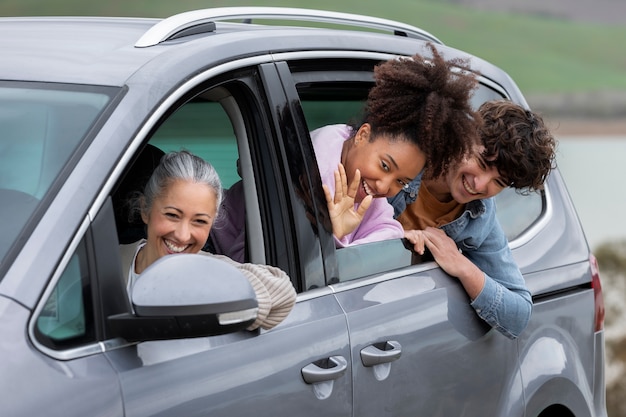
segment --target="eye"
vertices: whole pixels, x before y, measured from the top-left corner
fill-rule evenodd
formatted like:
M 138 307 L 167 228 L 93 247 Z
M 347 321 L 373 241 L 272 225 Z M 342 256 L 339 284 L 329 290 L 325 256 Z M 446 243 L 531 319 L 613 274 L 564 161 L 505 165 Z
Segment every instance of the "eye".
M 171 212 L 165 212 L 164 215 L 169 218 L 174 219 L 178 219 L 179 217 L 177 213 Z
M 403 188 L 407 186 L 408 184 L 408 182 L 404 180 L 400 179 L 397 180 L 397 181 L 400 185 Z
M 495 183 L 501 188 L 506 188 L 508 185 L 508 183 L 501 178 L 499 178 L 495 180 Z
M 390 169 L 388 164 L 384 161 L 381 161 L 381 166 L 382 168 L 385 172 L 389 172 Z
M 483 155 L 479 155 L 476 159 L 479 166 L 482 170 L 487 170 L 487 166 L 482 156 Z

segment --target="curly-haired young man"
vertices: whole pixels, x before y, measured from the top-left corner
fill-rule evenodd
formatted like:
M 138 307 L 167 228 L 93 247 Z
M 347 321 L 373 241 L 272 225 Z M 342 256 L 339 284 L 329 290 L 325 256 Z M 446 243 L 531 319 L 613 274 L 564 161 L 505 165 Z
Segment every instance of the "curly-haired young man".
M 481 139 L 465 157 L 440 176 L 424 176 L 421 181 L 417 178 L 391 201 L 397 218 L 405 229 L 405 236 L 414 246 L 415 252 L 422 253 L 426 247 L 441 267 L 449 274 L 459 279 L 472 301 L 472 306 L 481 318 L 508 337 L 516 338 L 528 324 L 532 308 L 531 296 L 519 269 L 512 256 L 507 239 L 496 217 L 494 196 L 507 187 L 512 187 L 522 194 L 542 189 L 544 181 L 555 164 L 556 142 L 540 115 L 509 101 L 499 100 L 485 103 L 477 110 L 482 119 L 479 129 Z

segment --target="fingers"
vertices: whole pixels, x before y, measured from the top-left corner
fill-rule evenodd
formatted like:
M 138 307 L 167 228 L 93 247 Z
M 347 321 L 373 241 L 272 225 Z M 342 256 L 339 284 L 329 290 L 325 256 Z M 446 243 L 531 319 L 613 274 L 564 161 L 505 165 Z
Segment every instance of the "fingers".
M 405 233 L 405 238 L 414 245 L 413 250 L 421 255 L 425 254 L 424 253 L 425 245 L 425 236 L 421 230 L 406 230 Z
M 340 163 L 337 170 L 334 171 L 335 189 L 334 199 L 334 203 L 337 204 L 346 196 L 350 196 L 348 187 L 347 182 L 347 177 L 346 172 L 344 166 Z M 354 197 L 354 194 L 351 195 Z
M 347 192 L 349 197 L 353 198 L 355 197 L 360 183 L 361 177 L 360 170 L 356 168 L 355 172 L 354 177 L 348 188 Z M 345 180 L 347 184 L 347 176 Z M 344 176 L 345 174 L 345 169 L 344 171 Z
M 341 184 L 343 195 L 350 195 L 348 191 L 349 191 L 347 184 L 347 176 L 344 165 L 340 163 L 339 162 L 338 169 L 340 176 Z
M 373 198 L 371 195 L 367 195 L 361 202 L 358 207 L 357 210 L 357 214 L 361 219 L 365 214 L 365 213 L 370 206 L 373 200 Z
M 433 242 L 443 243 L 447 241 L 453 241 L 448 236 L 442 229 L 432 227 L 428 227 L 423 231 L 425 236 L 428 240 L 429 240 Z

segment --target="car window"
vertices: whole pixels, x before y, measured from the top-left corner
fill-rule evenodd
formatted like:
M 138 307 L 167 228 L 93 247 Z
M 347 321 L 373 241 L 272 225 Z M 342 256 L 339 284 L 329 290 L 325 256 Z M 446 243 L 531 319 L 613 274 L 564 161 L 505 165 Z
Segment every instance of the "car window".
M 113 194 L 119 240 L 120 244 L 129 244 L 145 237 L 145 226 L 138 213 L 132 209 L 138 194 L 142 192 L 145 184 L 165 153 L 185 149 L 199 156 L 209 162 L 216 168 L 224 189 L 224 197 L 220 214 L 216 219 L 204 250 L 214 253 L 229 256 L 240 262 L 245 261 L 245 198 L 242 186 L 242 177 L 238 168 L 239 156 L 237 130 L 233 123 L 234 116 L 229 113 L 227 88 L 215 87 L 200 92 L 192 99 L 180 104 L 167 114 L 150 137 L 148 144 L 141 149 Z M 227 203 L 231 206 L 231 210 L 223 209 Z M 235 256 L 233 246 L 240 248 Z
M 353 73 L 355 79 L 361 82 L 350 80 L 350 72 L 346 71 L 343 75 L 336 74 L 337 81 L 331 82 L 327 77 L 316 82 L 316 73 L 298 73 L 294 75 L 301 104 L 309 131 L 328 124 L 347 123 L 359 123 L 367 93 L 372 85 L 371 79 L 361 71 Z M 336 250 L 338 277 L 340 281 L 350 280 L 407 266 L 428 259 L 413 255 L 404 246 L 401 241 L 393 242 L 378 242 L 341 248 Z M 542 215 L 544 202 L 540 194 L 523 195 L 511 189 L 507 189 L 497 196 L 497 214 L 506 235 L 510 241 L 518 237 Z M 472 105 L 476 110 L 485 101 L 507 98 L 504 92 L 493 87 L 490 81 L 484 79 L 485 83 L 480 83 L 472 98 Z M 384 265 L 373 260 L 386 259 Z M 386 255 L 381 258 L 381 252 Z
M 90 128 L 109 103 L 118 89 L 83 86 L 28 83 L 11 83 L 5 82 L 0 84 L 0 187 L 0 261 L 6 256 L 30 221 L 31 227 L 37 220 L 33 215 L 39 206 L 46 207 L 45 197 L 55 184 L 63 181 L 62 174 L 69 172 L 71 157 L 79 147 L 86 145 Z M 11 262 L 0 262 L 5 265 Z
M 237 173 L 236 164 L 238 157 L 237 143 L 231 122 L 228 116 L 220 103 L 202 97 L 198 97 L 179 108 L 169 117 L 165 121 L 154 134 L 149 142 L 165 152 L 174 151 L 184 148 L 210 162 L 217 170 L 224 187 L 228 188 L 241 179 Z
M 57 350 L 66 349 L 94 341 L 93 326 L 93 318 L 92 314 L 87 254 L 86 247 L 83 240 L 70 258 L 47 298 L 35 321 L 35 334 L 38 341 L 48 348 Z
M 402 240 L 397 239 L 378 242 L 361 244 L 349 247 L 343 248 L 336 253 L 338 266 L 338 281 L 346 281 L 362 277 L 366 275 L 372 275 L 389 271 L 416 263 L 412 252 L 405 247 Z
M 538 220 L 544 211 L 545 201 L 545 196 L 543 192 L 531 193 L 527 195 L 523 195 L 510 188 L 506 188 L 496 196 L 497 217 L 509 241 L 512 241 L 519 236 Z

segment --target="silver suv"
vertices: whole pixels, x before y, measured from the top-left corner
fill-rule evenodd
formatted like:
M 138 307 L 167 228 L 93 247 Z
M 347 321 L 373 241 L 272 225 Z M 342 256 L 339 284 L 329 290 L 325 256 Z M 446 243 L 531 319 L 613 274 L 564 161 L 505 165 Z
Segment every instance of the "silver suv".
M 481 83 L 473 104 L 504 97 L 527 107 L 524 97 L 508 75 L 493 65 L 442 44 L 434 35 L 401 23 L 358 15 L 284 8 L 220 8 L 188 12 L 162 20 L 99 18 L 0 18 L 0 414 L 8 416 L 360 416 L 590 416 L 605 417 L 603 303 L 597 268 L 558 169 L 551 174 L 544 192 L 525 196 L 505 191 L 498 196 L 498 215 L 534 300 L 533 317 L 521 337 L 511 341 L 478 319 L 459 283 L 431 261 L 422 262 L 398 239 L 336 250 L 309 132 L 322 125 L 347 122 L 357 115 L 373 81 L 373 65 L 390 58 L 429 53 L 425 42 L 433 42 L 446 58 L 468 58 Z M 296 306 L 286 320 L 270 331 L 247 332 L 238 312 L 257 303 L 249 287 L 192 259 L 184 264 L 169 256 L 151 271 L 154 279 L 173 273 L 204 295 L 200 306 L 183 299 L 174 307 L 167 286 L 157 289 L 150 310 L 133 314 L 126 295 L 118 245 L 140 238 L 144 228 L 129 215 L 125 201 L 146 180 L 162 152 L 186 148 L 214 163 L 226 187 L 241 186 L 245 200 L 246 260 L 275 265 L 288 272 L 298 293 Z M 300 26 L 256 24 L 261 19 L 300 21 Z

